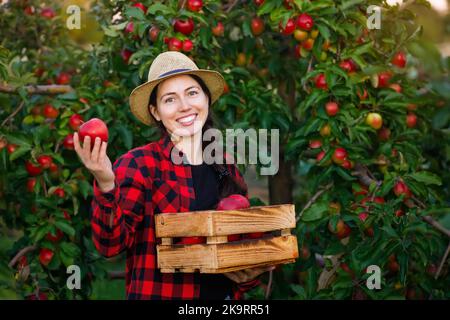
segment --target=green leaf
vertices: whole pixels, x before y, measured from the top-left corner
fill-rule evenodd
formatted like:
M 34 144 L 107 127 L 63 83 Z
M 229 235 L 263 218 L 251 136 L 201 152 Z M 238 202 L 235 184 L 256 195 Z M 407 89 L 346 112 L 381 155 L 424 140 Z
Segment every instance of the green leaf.
M 93 194 L 93 189 L 92 185 L 88 182 L 84 180 L 79 180 L 78 183 L 79 189 L 84 199 L 88 199 L 86 198 L 91 194 Z
M 314 221 L 321 219 L 328 210 L 328 208 L 327 204 L 323 203 L 316 203 L 311 206 L 311 207 L 304 211 L 301 217 L 301 220 L 305 222 L 309 222 Z
M 424 171 L 420 171 L 409 175 L 409 177 L 410 177 L 419 182 L 425 183 L 427 185 L 435 184 L 436 185 L 441 185 L 442 183 L 441 178 L 435 174 L 430 172 Z
M 155 15 L 159 10 L 163 16 L 171 13 L 171 9 L 165 5 L 161 3 L 155 3 L 148 7 L 147 14 Z
M 132 133 L 128 128 L 128 127 L 122 125 L 118 125 L 120 126 L 117 126 L 117 130 L 120 134 L 121 139 L 123 142 L 126 149 L 131 149 L 133 144 L 133 138 Z
M 59 228 L 62 231 L 70 236 L 74 236 L 75 234 L 75 229 L 65 220 L 56 220 L 55 222 L 55 226 Z
M 28 153 L 31 149 L 31 146 L 27 145 L 24 145 L 20 147 L 15 151 L 11 154 L 10 155 L 10 161 L 14 161 L 15 159 L 19 158 L 24 155 Z
M 144 12 L 138 8 L 132 7 L 131 8 L 127 8 L 125 11 L 125 16 L 129 17 L 130 18 L 134 18 L 138 20 L 144 20 L 145 18 Z
M 60 245 L 60 247 L 61 251 L 71 257 L 76 257 L 80 255 L 80 248 L 73 243 L 67 242 L 62 242 Z
M 319 25 L 318 23 L 317 28 L 322 36 L 326 39 L 329 40 L 330 38 L 330 31 L 328 27 L 324 25 L 320 24 Z

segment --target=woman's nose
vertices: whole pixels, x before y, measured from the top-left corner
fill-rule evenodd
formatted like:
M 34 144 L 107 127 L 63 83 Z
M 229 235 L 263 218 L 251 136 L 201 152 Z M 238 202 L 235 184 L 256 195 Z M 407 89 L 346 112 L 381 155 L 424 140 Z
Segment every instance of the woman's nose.
M 179 111 L 187 111 L 191 109 L 189 108 L 191 108 L 189 103 L 188 102 L 185 98 L 181 98 L 183 99 L 180 99 Z

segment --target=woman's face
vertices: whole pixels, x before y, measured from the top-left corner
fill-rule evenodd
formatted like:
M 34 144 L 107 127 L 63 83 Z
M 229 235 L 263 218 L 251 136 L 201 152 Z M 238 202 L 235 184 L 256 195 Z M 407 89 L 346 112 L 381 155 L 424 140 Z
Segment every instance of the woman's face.
M 168 79 L 160 83 L 157 92 L 157 107 L 149 106 L 151 111 L 156 120 L 161 121 L 170 134 L 184 137 L 193 135 L 200 131 L 206 121 L 208 114 L 208 106 L 209 104 L 208 97 L 201 87 L 198 82 L 188 75 L 180 75 Z

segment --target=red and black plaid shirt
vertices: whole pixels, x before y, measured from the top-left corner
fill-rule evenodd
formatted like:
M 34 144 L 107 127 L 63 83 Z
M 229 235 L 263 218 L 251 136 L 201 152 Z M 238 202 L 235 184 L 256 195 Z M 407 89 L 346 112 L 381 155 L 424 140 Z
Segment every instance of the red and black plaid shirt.
M 154 214 L 161 213 L 188 212 L 190 202 L 194 197 L 193 181 L 190 166 L 181 164 L 177 165 L 172 162 L 170 156 L 174 145 L 167 133 L 158 141 L 131 150 L 115 161 L 113 168 L 115 175 L 115 188 L 110 192 L 103 193 L 98 187 L 94 178 L 94 197 L 92 201 L 92 217 L 91 221 L 94 243 L 99 252 L 106 257 L 114 256 L 125 250 L 127 255 L 126 270 L 126 289 L 127 299 L 199 299 L 200 289 L 198 273 L 162 273 L 157 269 L 156 256 L 156 245 L 154 219 Z M 243 284 L 236 284 L 233 290 L 233 299 L 242 299 L 244 292 L 259 284 L 259 279 Z M 226 165 L 230 174 L 237 178 L 239 182 L 246 184 L 235 164 Z M 112 227 L 110 227 L 110 218 L 113 213 Z

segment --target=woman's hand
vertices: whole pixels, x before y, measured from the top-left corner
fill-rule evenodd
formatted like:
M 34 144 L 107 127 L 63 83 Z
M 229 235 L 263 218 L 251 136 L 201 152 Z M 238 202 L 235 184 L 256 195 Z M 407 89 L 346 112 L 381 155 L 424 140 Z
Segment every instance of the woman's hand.
M 83 142 L 83 146 L 80 145 L 78 133 L 74 133 L 74 147 L 77 154 L 86 168 L 93 174 L 98 183 L 100 190 L 106 192 L 114 188 L 115 175 L 112 169 L 112 164 L 106 153 L 107 146 L 107 142 L 102 142 L 100 138 L 96 137 L 92 151 L 91 150 L 91 138 L 87 135 Z
M 260 267 L 245 269 L 233 272 L 224 273 L 224 275 L 233 281 L 237 283 L 242 283 L 250 281 L 254 279 L 260 275 L 265 272 L 274 270 L 276 266 L 272 266 L 266 267 L 268 266 L 264 267 Z

